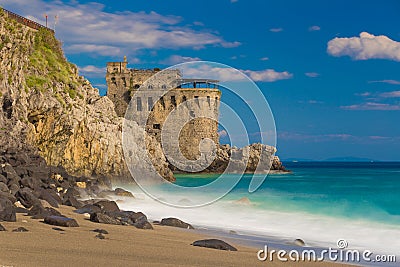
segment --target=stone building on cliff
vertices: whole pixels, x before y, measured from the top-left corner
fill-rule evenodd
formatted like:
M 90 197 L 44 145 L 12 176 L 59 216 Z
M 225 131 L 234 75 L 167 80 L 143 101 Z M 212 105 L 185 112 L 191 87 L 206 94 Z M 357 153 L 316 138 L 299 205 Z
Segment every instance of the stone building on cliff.
M 129 104 L 131 105 L 130 112 L 134 113 L 134 117 L 140 125 L 145 125 L 146 131 L 154 136 L 161 144 L 162 139 L 168 141 L 163 143 L 164 148 L 174 154 L 182 153 L 184 157 L 190 160 L 198 159 L 200 155 L 199 145 L 206 145 L 205 150 L 212 150 L 213 143 L 201 141 L 211 139 L 215 145 L 219 146 L 218 126 L 219 104 L 221 93 L 216 80 L 202 79 L 184 79 L 178 69 L 168 70 L 152 69 L 148 70 L 140 69 L 129 69 L 126 57 L 123 62 L 111 62 L 107 63 L 106 81 L 108 86 L 107 95 L 114 103 L 116 112 L 120 118 L 124 116 Z M 167 120 L 170 127 L 163 127 Z M 163 129 L 163 137 L 160 135 Z M 173 116 L 168 117 L 173 112 Z

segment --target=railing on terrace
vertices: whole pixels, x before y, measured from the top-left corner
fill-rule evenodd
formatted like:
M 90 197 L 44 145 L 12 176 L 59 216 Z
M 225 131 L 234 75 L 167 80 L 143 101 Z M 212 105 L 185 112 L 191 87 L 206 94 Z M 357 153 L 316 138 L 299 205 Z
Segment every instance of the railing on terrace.
M 6 15 L 9 18 L 16 20 L 17 22 L 36 30 L 42 29 L 43 28 L 48 30 L 54 33 L 54 30 L 51 29 L 47 27 L 36 22 L 26 18 L 15 13 L 10 11 L 3 8 L 2 10 Z

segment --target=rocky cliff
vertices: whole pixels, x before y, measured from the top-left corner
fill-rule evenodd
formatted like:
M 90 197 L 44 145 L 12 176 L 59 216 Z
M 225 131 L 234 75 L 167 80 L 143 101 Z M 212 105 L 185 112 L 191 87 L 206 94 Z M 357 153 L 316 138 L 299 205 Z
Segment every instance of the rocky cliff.
M 30 146 L 35 147 L 48 164 L 55 166 L 61 165 L 70 173 L 74 175 L 94 176 L 103 175 L 115 178 L 130 180 L 130 175 L 124 162 L 121 140 L 122 119 L 115 114 L 113 103 L 106 97 L 100 97 L 98 91 L 83 77 L 78 75 L 77 67 L 66 60 L 63 54 L 60 44 L 51 32 L 45 29 L 36 31 L 7 18 L 0 9 L 0 103 L 1 107 L 0 116 L 0 144 L 1 148 Z M 155 141 L 151 151 L 156 155 L 156 167 L 169 181 L 174 179 L 160 148 Z M 145 151 L 134 151 L 139 154 Z

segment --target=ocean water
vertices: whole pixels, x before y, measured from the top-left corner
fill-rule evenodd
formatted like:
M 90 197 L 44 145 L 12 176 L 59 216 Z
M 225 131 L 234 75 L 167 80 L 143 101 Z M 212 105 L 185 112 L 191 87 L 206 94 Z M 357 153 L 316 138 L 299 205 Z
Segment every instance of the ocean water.
M 144 212 L 152 221 L 167 217 L 177 217 L 202 229 L 211 229 L 227 233 L 232 230 L 240 235 L 260 237 L 283 244 L 292 242 L 296 238 L 302 238 L 308 246 L 336 248 L 337 240 L 344 239 L 349 243 L 348 249 L 368 249 L 375 253 L 388 253 L 400 255 L 400 163 L 373 162 L 369 163 L 336 163 L 308 162 L 306 163 L 286 163 L 287 168 L 294 172 L 287 174 L 271 174 L 256 192 L 249 193 L 248 188 L 251 175 L 245 174 L 233 190 L 223 198 L 211 204 L 197 208 L 178 208 L 164 205 L 152 199 L 137 187 L 122 186 L 134 192 L 136 199 L 132 200 L 127 199 L 119 205 L 124 209 Z M 177 184 L 191 187 L 203 185 L 214 181 L 219 175 L 200 175 L 177 175 Z M 242 198 L 248 198 L 250 202 L 240 203 L 236 201 Z M 177 198 L 181 197 L 180 192 L 170 192 Z M 201 192 L 202 196 L 192 197 L 204 197 L 208 192 Z M 191 202 L 186 196 L 182 201 Z

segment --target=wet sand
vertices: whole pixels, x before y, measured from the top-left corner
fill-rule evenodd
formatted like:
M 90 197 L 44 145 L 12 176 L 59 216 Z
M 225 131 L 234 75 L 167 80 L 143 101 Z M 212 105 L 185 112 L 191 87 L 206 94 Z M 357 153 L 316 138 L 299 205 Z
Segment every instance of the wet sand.
M 73 208 L 62 206 L 59 210 L 65 215 L 76 219 L 81 227 L 69 228 L 59 227 L 66 230 L 62 232 L 51 229 L 56 226 L 46 225 L 40 220 L 34 220 L 27 216 L 18 214 L 16 223 L 1 222 L 8 232 L 0 232 L 0 266 L 132 266 L 294 266 L 344 266 L 340 264 L 324 262 L 316 263 L 301 263 L 269 261 L 263 262 L 258 261 L 255 248 L 245 247 L 228 242 L 239 250 L 235 251 L 224 251 L 206 248 L 194 247 L 190 245 L 194 241 L 212 237 L 189 230 L 163 226 L 153 225 L 155 230 L 143 230 L 130 226 L 108 225 L 91 222 L 84 215 L 74 214 Z M 109 231 L 103 240 L 96 238 L 97 233 L 91 231 L 98 228 Z M 19 227 L 25 227 L 29 232 L 16 233 L 11 231 Z

